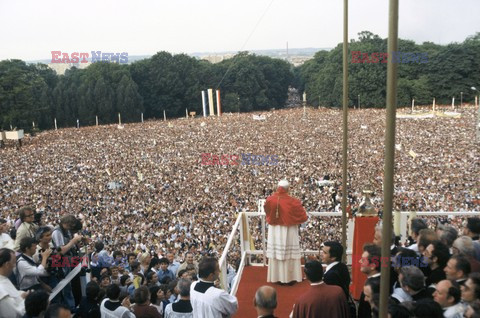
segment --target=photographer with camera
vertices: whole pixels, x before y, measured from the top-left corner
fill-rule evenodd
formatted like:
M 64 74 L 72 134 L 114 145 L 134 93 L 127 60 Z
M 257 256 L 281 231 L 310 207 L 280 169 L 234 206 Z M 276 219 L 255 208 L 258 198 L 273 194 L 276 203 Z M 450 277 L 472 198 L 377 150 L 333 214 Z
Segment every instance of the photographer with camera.
M 32 259 L 38 264 L 43 262 L 43 258 L 42 253 L 50 249 L 52 250 L 52 254 L 48 257 L 47 262 L 48 268 L 46 268 L 48 275 L 40 278 L 40 280 L 46 284 L 52 289 L 56 287 L 60 281 L 60 280 L 64 278 L 64 274 L 62 268 L 58 266 L 52 266 L 53 259 L 55 259 L 59 262 L 60 259 L 59 250 L 54 248 L 52 241 L 52 229 L 48 226 L 42 226 L 36 231 L 35 238 L 37 242 L 37 250 Z M 56 296 L 52 302 L 58 302 L 60 296 Z
M 33 258 L 36 263 L 40 263 L 42 262 L 42 258 L 41 253 L 46 250 L 48 249 L 52 249 L 52 253 L 51 256 L 55 254 L 57 252 L 55 251 L 54 250 L 54 246 L 52 242 L 52 229 L 47 226 L 43 226 L 39 228 L 35 234 L 35 239 L 37 243 L 37 250 L 33 257 Z
M 56 248 L 61 248 L 60 254 L 67 256 L 74 256 L 76 253 L 76 244 L 80 242 L 83 238 L 83 236 L 79 234 L 72 235 L 70 230 L 74 229 L 77 224 L 76 218 L 72 215 L 66 215 L 61 218 L 59 226 L 55 228 L 52 234 L 53 243 Z
M 91 276 L 91 271 L 88 267 L 83 267 L 84 262 L 82 256 L 88 256 L 88 245 L 90 242 L 90 238 L 86 235 L 90 235 L 89 231 L 83 230 L 83 225 L 81 219 L 76 218 L 73 226 L 70 230 L 71 235 L 75 237 L 77 233 L 82 235 L 82 239 L 77 243 L 74 246 L 71 250 L 73 257 L 70 263 L 71 270 L 78 265 L 75 261 L 75 258 L 81 259 L 80 263 L 82 263 L 81 272 L 72 279 L 71 283 L 75 304 L 79 305 L 83 297 L 82 290 L 87 283 L 86 277 L 89 272 Z
M 45 289 L 47 291 L 51 291 L 50 287 L 44 283 L 38 278 L 41 276 L 47 276 L 48 274 L 46 270 L 48 267 L 47 260 L 53 250 L 49 249 L 45 250 L 41 255 L 42 259 L 40 266 L 33 260 L 33 256 L 36 252 L 37 248 L 36 239 L 29 237 L 24 237 L 20 242 L 20 249 L 21 253 L 17 260 L 17 282 L 20 290 L 26 291 L 31 290 Z
M 72 235 L 71 231 L 75 229 L 78 223 L 76 218 L 72 215 L 66 215 L 61 218 L 59 226 L 55 228 L 52 235 L 54 247 L 59 249 L 59 254 L 65 257 L 70 258 L 77 255 L 77 249 L 76 244 L 82 240 L 83 236 L 78 234 Z M 65 303 L 71 308 L 72 312 L 75 312 L 76 305 L 75 304 L 75 300 L 72 291 L 72 286 L 70 281 L 61 292 L 62 296 Z M 69 274 L 72 269 L 68 266 L 61 268 L 65 277 Z M 68 263 L 71 264 L 70 260 Z

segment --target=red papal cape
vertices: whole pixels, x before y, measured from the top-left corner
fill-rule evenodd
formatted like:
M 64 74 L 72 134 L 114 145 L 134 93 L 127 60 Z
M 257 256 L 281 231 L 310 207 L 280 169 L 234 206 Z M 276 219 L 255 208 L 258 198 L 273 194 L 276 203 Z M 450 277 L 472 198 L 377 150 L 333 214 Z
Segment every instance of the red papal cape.
M 299 241 L 298 225 L 308 220 L 305 210 L 298 199 L 290 197 L 285 189 L 279 187 L 273 195 L 267 198 L 264 208 L 266 213 L 266 219 L 269 225 L 268 228 L 267 253 L 268 263 L 267 282 L 277 282 L 288 283 L 293 281 L 302 282 L 301 257 L 301 253 Z
M 299 200 L 288 195 L 287 191 L 283 188 L 279 187 L 275 193 L 269 197 L 267 199 L 264 205 L 264 209 L 266 214 L 266 220 L 268 224 L 273 225 L 284 225 L 288 226 L 293 225 L 297 225 L 305 222 L 308 218 L 305 210 Z M 277 215 L 277 209 L 278 211 L 278 218 Z

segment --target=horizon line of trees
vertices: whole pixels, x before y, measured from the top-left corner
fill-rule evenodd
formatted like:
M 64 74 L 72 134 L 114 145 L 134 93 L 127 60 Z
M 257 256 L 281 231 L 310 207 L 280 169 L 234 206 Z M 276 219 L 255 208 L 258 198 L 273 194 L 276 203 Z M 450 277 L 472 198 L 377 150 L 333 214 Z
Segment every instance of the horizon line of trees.
M 202 104 L 201 91 L 210 88 L 219 89 L 221 93 L 223 112 L 245 112 L 284 107 L 288 94 L 288 87 L 293 81 L 293 68 L 286 61 L 241 52 L 233 58 L 215 64 L 190 57 L 184 54 L 174 55 L 167 52 L 160 52 L 149 58 L 126 65 L 114 63 L 93 63 L 84 69 L 72 68 L 66 71 L 64 75 L 58 75 L 45 64 L 28 64 L 20 60 L 12 60 L 0 61 L 0 130 L 10 129 L 10 126 L 31 131 L 33 121 L 39 129 L 53 129 L 55 118 L 59 127 L 75 127 L 78 119 L 82 126 L 95 125 L 97 116 L 100 125 L 114 123 L 118 120 L 117 113 L 121 113 L 122 122 L 140 122 L 142 112 L 145 120 L 163 117 L 163 110 L 169 118 L 185 116 L 185 108 L 198 114 L 202 113 Z
M 446 45 L 438 45 L 431 42 L 425 42 L 419 45 L 413 41 L 398 39 L 398 52 L 416 53 L 416 57 L 423 57 L 418 62 L 398 63 L 397 106 L 410 106 L 414 98 L 416 104 L 431 104 L 434 97 L 437 104 L 449 104 L 454 96 L 456 101 L 460 102 L 462 92 L 464 102 L 468 100 L 473 101 L 478 92 L 470 88 L 475 86 L 480 92 L 480 31 L 460 43 L 453 43 Z M 368 53 L 368 58 L 372 59 L 372 53 L 388 53 L 387 41 L 368 31 L 363 31 L 358 34 L 358 40 L 351 40 L 348 46 L 349 100 L 349 107 L 357 106 L 359 97 L 361 107 L 369 107 L 382 108 L 386 106 L 386 85 L 387 63 L 381 63 L 381 56 L 378 63 L 368 63 L 366 59 L 361 63 L 354 63 L 353 59 L 361 61 L 364 56 L 354 52 Z M 341 107 L 343 91 L 343 44 L 339 43 L 332 51 L 318 51 L 313 58 L 295 69 L 295 85 L 301 92 L 306 91 L 307 95 L 307 103 L 314 106 L 326 106 Z M 389 59 L 394 57 L 389 55 Z
M 28 64 L 20 60 L 10 60 L 0 61 L 0 130 L 15 127 L 29 131 L 34 121 L 39 129 L 53 129 L 55 117 L 58 127 L 75 127 L 78 118 L 82 126 L 95 124 L 96 115 L 100 124 L 108 124 L 117 122 L 117 113 L 121 113 L 122 122 L 140 122 L 142 112 L 145 119 L 163 118 L 163 110 L 169 118 L 183 117 L 185 108 L 198 114 L 202 113 L 201 91 L 210 88 L 221 90 L 222 112 L 244 112 L 283 108 L 287 99 L 289 86 L 297 88 L 300 94 L 307 92 L 307 104 L 314 106 L 342 107 L 342 43 L 332 50 L 316 52 L 314 58 L 297 67 L 283 60 L 241 52 L 231 58 L 215 64 L 181 54 L 175 55 L 162 51 L 149 58 L 126 65 L 111 63 L 94 63 L 85 69 L 71 68 L 62 75 L 58 75 L 45 64 Z M 454 96 L 458 101 L 463 91 L 463 101 L 472 100 L 478 92 L 470 89 L 473 85 L 480 90 L 480 32 L 461 43 L 454 43 L 443 46 L 428 42 L 418 45 L 411 41 L 399 39 L 398 51 L 427 54 L 429 60 L 425 63 L 398 63 L 398 89 L 397 104 L 408 106 L 414 97 L 416 104 L 429 104 L 435 96 L 437 104 L 448 104 Z M 352 52 L 358 51 L 369 54 L 387 51 L 387 40 L 367 31 L 359 32 L 358 40 L 352 39 L 349 44 L 349 106 L 358 105 L 358 95 L 362 107 L 385 107 L 386 89 L 386 63 L 352 63 Z

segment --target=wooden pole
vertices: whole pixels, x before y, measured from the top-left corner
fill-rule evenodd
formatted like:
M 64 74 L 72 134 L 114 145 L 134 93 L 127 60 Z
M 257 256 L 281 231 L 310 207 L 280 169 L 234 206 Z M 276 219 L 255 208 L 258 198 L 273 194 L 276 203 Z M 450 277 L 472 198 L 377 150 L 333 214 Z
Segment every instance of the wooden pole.
M 347 185 L 348 181 L 347 177 L 348 149 L 348 58 L 348 0 L 344 0 L 344 6 L 343 19 L 344 23 L 343 32 L 343 140 L 342 171 L 343 169 L 342 178 L 342 246 L 345 248 L 342 256 L 343 263 L 346 261 L 346 252 L 347 248 L 346 243 L 347 197 Z
M 382 236 L 381 253 L 382 253 L 381 272 L 380 297 L 379 317 L 388 317 L 388 300 L 390 293 L 390 256 L 391 252 L 390 250 L 392 233 L 392 220 L 394 180 L 395 136 L 396 113 L 397 93 L 397 68 L 398 64 L 389 59 L 387 67 L 386 125 L 385 140 L 384 190 L 384 198 Z M 388 48 L 388 53 L 391 54 L 398 51 L 398 0 L 389 0 L 389 25 Z

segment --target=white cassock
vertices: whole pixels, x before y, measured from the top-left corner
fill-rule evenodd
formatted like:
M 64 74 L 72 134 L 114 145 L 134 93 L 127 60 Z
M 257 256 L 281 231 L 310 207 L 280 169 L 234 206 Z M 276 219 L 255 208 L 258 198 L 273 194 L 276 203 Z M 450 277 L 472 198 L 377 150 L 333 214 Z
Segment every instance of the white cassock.
M 25 307 L 24 300 L 21 296 L 21 292 L 17 290 L 8 278 L 0 274 L 0 317 L 7 317 L 11 318 L 22 317 L 25 313 Z
M 201 280 L 192 283 L 190 291 L 190 300 L 193 310 L 193 318 L 220 318 L 229 317 L 237 311 L 238 307 L 238 302 L 236 297 L 232 296 L 223 290 L 216 288 L 212 282 L 208 282 Z
M 268 267 L 267 282 L 277 282 L 288 283 L 294 281 L 301 282 L 302 280 L 301 259 L 298 230 L 298 225 L 284 226 L 286 225 L 269 225 L 268 228 L 267 254 L 268 260 Z

